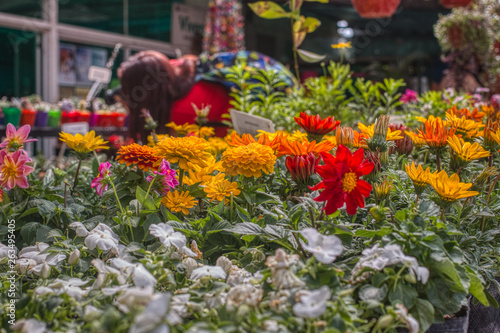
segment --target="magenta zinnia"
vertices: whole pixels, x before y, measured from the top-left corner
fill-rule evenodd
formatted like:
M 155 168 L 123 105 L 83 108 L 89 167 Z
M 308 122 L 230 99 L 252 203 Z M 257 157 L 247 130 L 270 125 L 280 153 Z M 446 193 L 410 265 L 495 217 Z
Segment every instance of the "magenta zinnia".
M 30 186 L 27 180 L 27 176 L 35 169 L 25 163 L 32 161 L 28 156 L 26 156 L 22 150 L 18 150 L 12 154 L 10 154 L 5 151 L 0 151 L 0 186 L 5 187 L 8 191 L 16 186 L 16 185 L 21 188 L 26 188 Z
M 37 139 L 27 139 L 30 132 L 31 127 L 29 125 L 25 125 L 21 127 L 16 131 L 15 126 L 8 122 L 6 129 L 6 139 L 0 144 L 0 148 L 7 148 L 8 151 L 13 152 L 23 148 L 23 144 L 25 143 L 37 141 Z
M 362 148 L 358 149 L 353 155 L 350 150 L 343 145 L 339 145 L 335 157 L 329 154 L 322 153 L 322 157 L 325 164 L 316 167 L 316 171 L 324 180 L 310 189 L 314 190 L 323 189 L 319 196 L 314 200 L 321 202 L 327 201 L 324 209 L 327 214 L 333 213 L 346 204 L 347 214 L 354 215 L 359 207 L 364 207 L 364 198 L 369 196 L 373 187 L 367 182 L 360 179 L 361 176 L 369 174 L 374 167 L 373 162 L 363 161 L 364 153 Z
M 95 177 L 91 183 L 91 188 L 96 188 L 97 193 L 102 197 L 104 191 L 107 191 L 109 184 L 109 180 L 107 176 L 108 176 L 110 172 L 111 164 L 108 162 L 103 162 L 99 167 L 99 174 L 96 178 Z
M 179 183 L 176 177 L 176 171 L 170 168 L 169 162 L 163 159 L 160 166 L 159 170 L 154 172 L 154 176 L 149 176 L 146 178 L 149 183 L 155 180 L 154 188 L 159 194 L 166 195 L 170 190 L 175 188 Z

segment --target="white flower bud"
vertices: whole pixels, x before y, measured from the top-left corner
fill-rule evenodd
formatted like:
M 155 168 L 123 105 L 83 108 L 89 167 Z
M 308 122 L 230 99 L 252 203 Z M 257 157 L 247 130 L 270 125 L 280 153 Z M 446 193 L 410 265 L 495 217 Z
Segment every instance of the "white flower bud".
M 185 265 L 186 269 L 186 273 L 188 277 L 190 276 L 195 268 L 197 268 L 198 264 L 197 263 L 193 258 L 187 257 L 181 262 Z
M 227 257 L 221 256 L 216 261 L 216 266 L 218 266 L 222 268 L 227 274 L 229 271 L 232 267 L 232 263 Z
M 77 249 L 76 249 L 72 251 L 68 260 L 69 265 L 76 265 L 77 261 L 78 262 L 80 255 L 80 251 Z
M 44 263 L 41 269 L 40 276 L 42 279 L 46 279 L 50 276 L 51 268 L 47 263 Z

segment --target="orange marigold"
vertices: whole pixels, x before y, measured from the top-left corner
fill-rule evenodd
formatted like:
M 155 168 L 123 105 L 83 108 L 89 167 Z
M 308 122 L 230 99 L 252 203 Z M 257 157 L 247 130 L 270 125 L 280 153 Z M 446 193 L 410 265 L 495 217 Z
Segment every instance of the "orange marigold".
M 242 146 L 238 146 L 227 149 L 222 156 L 222 165 L 228 174 L 232 176 L 241 175 L 248 177 L 254 176 L 255 177 L 260 177 L 263 172 L 268 174 L 274 171 L 274 165 L 276 160 L 276 156 L 271 148 L 271 147 L 256 143 L 252 143 Z
M 156 150 L 148 146 L 144 146 L 134 143 L 129 145 L 123 146 L 118 150 L 116 158 L 119 163 L 124 164 L 128 166 L 133 165 L 137 165 L 138 168 L 144 171 L 154 170 L 158 169 L 153 165 L 161 159 L 156 155 Z

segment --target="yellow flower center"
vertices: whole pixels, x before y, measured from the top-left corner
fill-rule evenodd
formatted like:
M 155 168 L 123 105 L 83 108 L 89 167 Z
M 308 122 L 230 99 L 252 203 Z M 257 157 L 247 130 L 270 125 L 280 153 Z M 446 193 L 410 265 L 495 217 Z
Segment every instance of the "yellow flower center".
M 6 164 L 5 162 L 2 172 L 5 176 L 7 176 L 6 178 L 14 177 L 16 176 L 18 171 L 16 165 L 13 163 L 7 162 L 6 160 Z
M 342 187 L 345 192 L 350 193 L 356 186 L 358 178 L 356 174 L 352 172 L 351 172 L 344 174 L 342 181 Z

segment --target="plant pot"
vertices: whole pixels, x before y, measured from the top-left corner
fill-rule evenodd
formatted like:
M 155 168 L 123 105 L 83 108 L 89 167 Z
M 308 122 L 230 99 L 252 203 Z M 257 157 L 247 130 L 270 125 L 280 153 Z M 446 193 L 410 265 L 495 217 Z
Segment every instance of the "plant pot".
M 13 107 L 9 107 L 2 110 L 4 115 L 4 124 L 6 124 L 10 123 L 15 126 L 18 127 L 21 116 L 21 110 L 17 108 Z
M 60 111 L 56 110 L 50 110 L 48 113 L 48 121 L 47 125 L 50 127 L 59 127 L 59 125 L 62 113 Z
M 440 0 L 441 5 L 446 8 L 465 7 L 469 5 L 472 1 L 473 0 Z
M 48 118 L 49 114 L 47 111 L 39 110 L 38 110 L 36 115 L 35 124 L 36 127 L 46 127 L 48 123 Z
M 71 123 L 78 122 L 79 114 L 77 111 L 72 111 L 68 112 L 63 110 L 61 118 L 61 122 L 62 124 L 67 123 Z
M 91 113 L 92 112 L 86 111 L 78 111 L 78 122 L 86 122 L 90 123 Z
M 98 113 L 97 115 L 96 126 L 99 127 L 112 127 L 113 125 L 113 119 L 110 113 Z
M 125 125 L 126 115 L 127 114 L 121 113 L 111 113 L 112 121 L 113 126 L 118 127 L 122 127 Z
M 23 109 L 21 113 L 20 124 L 21 126 L 25 125 L 29 125 L 34 128 L 36 117 L 37 112 L 38 111 L 34 110 Z
M 480 303 L 475 304 L 471 304 L 470 318 L 469 323 L 468 332 L 471 333 L 496 332 L 500 332 L 500 309 L 496 309 L 493 307 L 486 307 Z M 500 294 L 493 283 L 491 283 L 487 291 L 495 298 L 495 300 L 500 304 Z M 496 281 L 500 282 L 500 277 L 496 277 Z
M 353 5 L 360 16 L 364 18 L 382 18 L 389 17 L 393 15 L 397 9 L 399 5 L 401 0 L 383 0 L 385 1 L 377 0 L 352 0 Z

